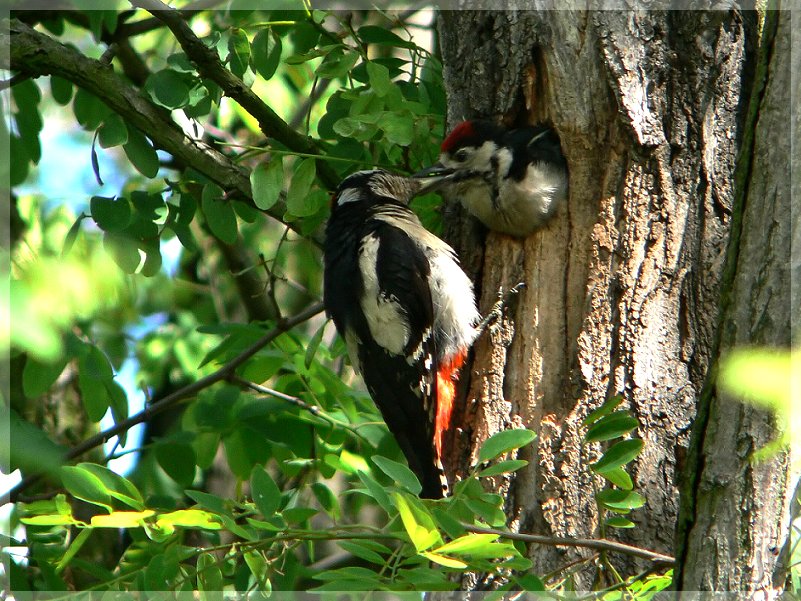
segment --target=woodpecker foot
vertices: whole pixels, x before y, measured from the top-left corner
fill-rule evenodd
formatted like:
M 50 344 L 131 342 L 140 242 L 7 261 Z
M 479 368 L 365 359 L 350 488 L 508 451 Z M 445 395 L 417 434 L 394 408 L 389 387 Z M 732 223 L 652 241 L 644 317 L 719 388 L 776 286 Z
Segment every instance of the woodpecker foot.
M 486 329 L 491 325 L 502 318 L 503 310 L 510 302 L 512 298 L 520 292 L 526 286 L 525 282 L 520 282 L 504 293 L 502 286 L 498 292 L 498 299 L 489 312 L 476 327 L 477 337 L 483 334 Z

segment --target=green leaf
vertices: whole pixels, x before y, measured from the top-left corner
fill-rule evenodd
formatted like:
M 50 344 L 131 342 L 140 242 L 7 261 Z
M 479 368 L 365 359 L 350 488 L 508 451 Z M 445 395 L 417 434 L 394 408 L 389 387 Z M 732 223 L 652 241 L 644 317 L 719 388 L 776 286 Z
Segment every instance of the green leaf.
M 224 200 L 222 189 L 214 184 L 208 184 L 203 188 L 201 202 L 201 207 L 209 227 L 214 235 L 227 244 L 235 244 L 238 234 L 236 214 L 231 203 Z
M 383 131 L 385 137 L 390 143 L 402 146 L 407 146 L 411 144 L 414 138 L 414 119 L 411 113 L 407 112 L 386 112 L 382 114 L 377 123 L 378 127 Z
M 270 443 L 260 436 L 254 436 L 254 432 L 248 428 L 241 426 L 223 438 L 223 443 L 229 465 L 234 474 L 243 480 L 249 478 L 253 467 L 258 464 L 264 464 L 271 455 Z
M 333 51 L 327 55 L 315 72 L 318 77 L 333 79 L 346 76 L 357 62 L 360 56 L 357 52 L 353 51 L 341 52 L 343 51 Z
M 254 37 L 251 48 L 251 59 L 254 69 L 260 76 L 266 80 L 272 78 L 280 62 L 282 47 L 281 38 L 273 32 L 271 28 L 260 30 Z
M 92 142 L 90 150 L 90 154 L 91 166 L 96 179 L 98 185 L 102 187 L 104 184 L 100 174 L 99 162 L 96 150 L 97 132 L 96 132 Z
M 614 511 L 619 511 L 624 512 L 641 507 L 645 504 L 645 498 L 636 492 L 624 490 L 606 489 L 600 491 L 596 494 L 596 498 L 600 504 Z
M 289 185 L 286 198 L 287 210 L 290 214 L 297 216 L 304 216 L 312 214 L 317 210 L 309 212 L 308 203 L 308 199 L 312 185 L 316 175 L 316 160 L 308 158 L 298 162 Z
M 370 86 L 377 96 L 382 97 L 386 95 L 392 85 L 388 68 L 375 62 L 371 61 L 366 63 L 366 67 L 369 78 Z
M 435 507 L 432 512 L 438 526 L 442 530 L 451 538 L 457 538 L 465 534 L 465 528 L 454 515 L 451 507 L 449 506 L 447 511 L 439 507 Z
M 389 514 L 393 515 L 393 504 L 384 488 L 377 482 L 365 471 L 355 471 L 358 477 L 366 487 L 365 494 L 371 497 Z M 333 463 L 333 455 L 327 455 L 328 462 Z
M 161 442 L 156 447 L 156 457 L 160 466 L 176 482 L 183 487 L 187 487 L 191 485 L 195 478 L 195 472 L 196 460 L 194 450 L 191 445 L 187 443 L 169 442 Z
M 144 510 L 144 501 L 141 494 L 135 486 L 128 480 L 122 476 L 103 466 L 94 463 L 82 462 L 77 466 L 99 478 L 110 496 L 121 501 L 127 505 L 137 510 Z
M 635 526 L 634 522 L 631 521 L 624 517 L 620 516 L 613 516 L 604 521 L 607 526 L 618 528 L 634 528 Z
M 307 346 L 305 355 L 304 364 L 306 370 L 310 368 L 323 337 L 328 321 L 325 321 L 318 329 L 312 337 Z
M 56 102 L 65 107 L 72 99 L 73 87 L 71 82 L 60 77 L 53 75 L 50 79 L 51 94 Z
M 417 46 L 412 42 L 404 40 L 393 32 L 383 27 L 371 25 L 361 26 L 357 31 L 357 35 L 362 42 L 367 44 L 371 43 L 375 44 L 391 46 L 399 48 L 415 49 Z
M 98 131 L 98 139 L 99 143 L 102 148 L 109 148 L 125 144 L 128 140 L 128 129 L 123 119 L 114 112 L 105 118 Z
M 260 209 L 265 211 L 270 209 L 279 200 L 283 187 L 283 179 L 284 173 L 282 160 L 280 156 L 274 155 L 269 162 L 262 162 L 251 172 L 250 179 L 254 203 Z
M 148 77 L 145 88 L 148 92 L 155 103 L 170 110 L 179 108 L 187 105 L 190 101 L 190 93 L 191 87 L 187 76 L 172 69 L 164 69 L 153 73 Z
M 27 149 L 18 136 L 12 134 L 9 137 L 9 155 L 10 163 L 9 182 L 12 187 L 22 184 L 26 180 L 30 166 L 30 160 Z
M 11 409 L 5 414 L 9 417 L 8 426 L 9 444 L 5 445 L 5 451 L 0 447 L 0 464 L 7 465 L 12 469 L 20 469 L 26 472 L 41 472 L 52 474 L 62 463 L 68 449 L 54 442 L 44 431 L 33 424 L 25 420 L 15 411 Z
M 417 552 L 420 553 L 438 544 L 442 544 L 442 539 L 436 527 L 433 519 L 417 500 L 406 496 L 402 493 L 393 493 L 392 497 L 406 531 Z
M 382 471 L 392 479 L 414 495 L 419 495 L 422 489 L 421 485 L 414 473 L 406 466 L 394 461 L 379 455 L 374 455 L 371 459 L 375 465 L 379 467 Z
M 248 567 L 259 586 L 259 590 L 269 593 L 272 589 L 268 575 L 269 575 L 268 563 L 263 554 L 257 550 L 243 550 L 243 557 Z
M 627 434 L 638 427 L 638 421 L 630 415 L 628 411 L 622 410 L 610 414 L 600 418 L 588 429 L 584 437 L 586 442 L 597 442 L 610 440 L 621 437 Z
M 114 376 L 107 358 L 97 347 L 90 345 L 87 352 L 83 353 L 79 360 L 79 385 L 81 392 L 81 399 L 90 421 L 97 423 L 102 419 L 109 407 L 110 401 L 104 380 L 109 380 Z
M 21 517 L 20 521 L 24 524 L 35 526 L 61 526 L 68 525 L 79 524 L 82 523 L 70 515 L 56 514 L 49 514 L 47 515 L 38 515 L 27 517 Z
M 159 515 L 157 519 L 157 523 L 160 527 L 166 525 L 190 528 L 197 528 L 211 530 L 219 530 L 223 527 L 217 517 L 213 514 L 202 510 L 194 509 L 185 509 Z
M 495 534 L 473 533 L 468 533 L 433 550 L 434 552 L 442 554 L 460 554 L 464 555 L 473 553 L 487 547 L 487 545 L 498 539 L 499 535 Z
M 66 257 L 70 252 L 81 230 L 81 224 L 84 219 L 90 217 L 84 213 L 81 213 L 70 228 L 64 240 L 64 243 L 62 249 L 62 258 Z
M 262 466 L 258 465 L 253 468 L 250 478 L 252 496 L 255 503 L 264 518 L 268 519 L 273 516 L 281 505 L 281 492 L 273 479 Z
M 517 585 L 523 590 L 531 592 L 542 592 L 546 591 L 546 587 L 540 578 L 532 574 L 526 574 L 517 578 Z
M 101 514 L 93 516 L 90 523 L 92 527 L 125 529 L 142 527 L 144 520 L 155 515 L 156 511 L 151 510 L 143 511 L 116 511 L 106 515 Z
M 99 227 L 105 231 L 110 232 L 118 232 L 124 230 L 132 222 L 132 212 L 130 202 L 125 198 L 117 199 L 97 196 L 93 196 L 90 201 L 90 209 L 92 217 Z
M 599 408 L 598 408 L 593 411 L 583 420 L 582 424 L 586 427 L 594 423 L 601 418 L 613 412 L 617 406 L 619 406 L 624 400 L 621 395 L 616 395 L 605 401 Z
M 479 452 L 478 461 L 480 463 L 491 460 L 501 455 L 514 449 L 522 447 L 532 442 L 536 437 L 535 433 L 526 429 L 513 429 L 511 430 L 506 430 L 496 433 L 484 442 Z
M 337 495 L 327 486 L 321 482 L 316 482 L 312 484 L 312 491 L 321 507 L 335 520 L 339 519 L 341 514 Z
M 81 88 L 78 88 L 73 99 L 73 110 L 77 121 L 83 128 L 89 131 L 94 131 L 112 111 L 97 97 Z
M 62 356 L 60 359 L 52 363 L 44 363 L 30 357 L 26 359 L 22 375 L 22 380 L 23 392 L 28 399 L 36 399 L 49 390 L 58 377 L 63 371 L 69 359 L 69 356 Z
M 226 501 L 220 497 L 206 492 L 191 490 L 185 490 L 184 493 L 200 505 L 215 513 L 221 514 L 226 513 L 225 505 Z
M 222 571 L 216 557 L 211 552 L 204 552 L 199 555 L 197 562 L 197 588 L 201 601 L 213 601 L 215 597 L 204 595 L 205 592 L 215 592 L 219 594 L 221 599 L 221 594 L 224 588 L 224 581 Z
M 79 466 L 64 466 L 60 468 L 60 474 L 63 485 L 72 496 L 85 501 L 106 508 L 110 513 L 112 510 L 112 500 L 107 488 L 98 477 Z
M 447 567 L 461 570 L 467 568 L 468 564 L 460 560 L 443 556 L 433 552 L 426 552 L 424 551 L 419 553 L 434 563 Z
M 142 260 L 139 249 L 135 241 L 126 235 L 114 233 L 106 232 L 103 238 L 103 244 L 104 248 L 111 256 L 118 265 L 125 273 L 132 274 L 136 272 Z
M 487 477 L 516 471 L 517 470 L 528 465 L 528 461 L 524 460 L 503 460 L 477 473 L 479 477 Z
M 123 146 L 124 151 L 133 166 L 144 176 L 150 178 L 155 178 L 158 172 L 160 166 L 158 156 L 155 150 L 150 143 L 140 131 L 134 127 L 128 127 L 128 141 Z
M 369 562 L 379 565 L 383 565 L 385 561 L 384 557 L 374 550 L 368 547 L 363 543 L 366 541 L 337 541 L 337 544 L 344 550 L 350 553 L 354 556 Z
M 249 40 L 246 33 L 242 30 L 238 28 L 232 28 L 228 40 L 228 64 L 230 69 L 237 77 L 242 78 L 249 64 L 251 55 L 251 49 Z
M 629 439 L 618 442 L 608 449 L 596 463 L 590 465 L 590 468 L 597 473 L 602 474 L 610 470 L 621 467 L 636 458 L 640 453 L 644 445 L 644 441 L 640 439 Z
M 633 490 L 633 482 L 629 474 L 622 468 L 614 468 L 616 469 L 607 470 L 600 474 L 611 483 L 623 490 Z

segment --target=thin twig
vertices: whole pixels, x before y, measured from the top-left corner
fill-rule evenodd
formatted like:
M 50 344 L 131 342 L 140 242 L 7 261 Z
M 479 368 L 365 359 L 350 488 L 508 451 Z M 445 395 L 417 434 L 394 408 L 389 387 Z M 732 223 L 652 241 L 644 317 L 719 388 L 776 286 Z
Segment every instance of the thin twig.
M 294 151 L 317 154 L 321 151 L 312 139 L 299 133 L 293 129 L 270 107 L 241 80 L 223 65 L 216 50 L 209 47 L 200 40 L 179 12 L 158 0 L 129 0 L 133 6 L 143 8 L 160 20 L 170 29 L 189 59 L 195 64 L 200 75 L 213 81 L 222 88 L 225 95 L 233 99 L 258 121 L 260 128 L 266 137 L 273 138 Z M 320 179 L 329 189 L 334 189 L 340 180 L 335 171 L 325 162 L 317 161 L 317 172 Z
M 310 405 L 298 397 L 286 394 L 244 379 L 234 374 L 228 380 L 259 393 L 283 400 L 305 411 L 335 427 L 341 428 L 350 432 L 362 441 L 369 442 L 365 437 L 358 432 L 357 427 L 337 419 L 333 417 L 315 405 Z
M 675 562 L 675 558 L 660 553 L 605 539 L 594 539 L 551 537 L 538 535 L 510 532 L 488 528 L 479 527 L 463 524 L 466 531 L 482 534 L 495 534 L 504 538 L 542 545 L 580 547 L 595 549 L 601 551 L 610 551 L 647 559 L 656 563 L 667 565 L 671 565 Z
M 281 321 L 271 330 L 237 356 L 214 372 L 162 398 L 140 412 L 89 438 L 69 451 L 64 458 L 65 462 L 72 460 L 103 444 L 108 440 L 140 423 L 146 422 L 159 413 L 176 405 L 183 400 L 216 383 L 230 378 L 235 370 L 281 334 L 320 313 L 324 308 L 322 303 L 318 302 L 290 318 Z M 41 479 L 42 474 L 32 474 L 25 478 L 0 498 L 0 506 L 10 502 L 15 502 L 21 493 Z

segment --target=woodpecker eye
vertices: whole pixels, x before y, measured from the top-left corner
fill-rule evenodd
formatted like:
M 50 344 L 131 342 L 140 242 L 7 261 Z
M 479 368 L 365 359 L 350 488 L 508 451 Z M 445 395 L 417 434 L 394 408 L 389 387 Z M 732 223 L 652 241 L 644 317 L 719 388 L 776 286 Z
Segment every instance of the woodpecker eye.
M 459 149 L 454 155 L 454 157 L 457 161 L 462 162 L 466 161 L 469 157 L 470 152 L 466 149 Z

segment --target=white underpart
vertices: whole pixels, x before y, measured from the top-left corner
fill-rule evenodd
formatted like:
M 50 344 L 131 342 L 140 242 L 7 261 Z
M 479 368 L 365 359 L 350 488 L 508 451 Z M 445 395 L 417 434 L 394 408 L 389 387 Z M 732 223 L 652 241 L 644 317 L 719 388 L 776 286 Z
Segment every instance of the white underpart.
M 431 291 L 434 304 L 435 322 L 438 326 L 437 330 L 442 333 L 440 356 L 447 357 L 470 346 L 476 336 L 475 326 L 481 318 L 476 307 L 472 284 L 460 267 L 451 252 L 439 249 L 431 263 Z M 451 249 L 442 243 L 449 250 Z
M 362 311 L 365 317 L 372 336 L 375 342 L 392 354 L 402 354 L 409 340 L 409 327 L 407 319 L 398 301 L 394 297 L 383 294 L 379 286 L 377 270 L 377 258 L 380 241 L 376 236 L 370 236 L 363 239 L 359 252 L 359 266 L 363 278 L 364 292 L 360 302 Z

